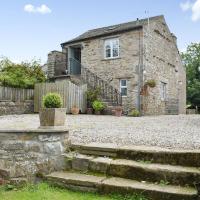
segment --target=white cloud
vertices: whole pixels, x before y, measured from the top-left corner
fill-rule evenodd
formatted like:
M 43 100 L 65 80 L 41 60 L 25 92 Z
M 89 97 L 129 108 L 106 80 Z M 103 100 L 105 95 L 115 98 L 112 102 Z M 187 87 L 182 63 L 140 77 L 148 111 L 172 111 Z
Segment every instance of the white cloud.
M 31 13 L 35 13 L 46 14 L 53 12 L 51 10 L 47 5 L 43 4 L 41 6 L 37 7 L 36 7 L 31 4 L 28 4 L 24 6 L 24 11 Z
M 180 6 L 183 11 L 187 11 L 188 10 L 192 7 L 192 3 L 189 1 L 188 1 L 184 3 L 180 3 Z
M 192 19 L 193 21 L 197 21 L 200 20 L 200 0 L 196 0 L 196 1 L 192 7 Z
M 195 2 L 191 3 L 190 1 L 184 2 L 186 3 L 181 3 L 180 6 L 183 11 L 188 11 L 189 9 L 192 13 L 192 16 L 191 17 L 192 21 L 196 21 L 200 20 L 200 0 L 195 0 Z
M 34 6 L 30 4 L 28 4 L 24 6 L 24 11 L 29 12 L 30 12 L 30 13 L 35 11 Z

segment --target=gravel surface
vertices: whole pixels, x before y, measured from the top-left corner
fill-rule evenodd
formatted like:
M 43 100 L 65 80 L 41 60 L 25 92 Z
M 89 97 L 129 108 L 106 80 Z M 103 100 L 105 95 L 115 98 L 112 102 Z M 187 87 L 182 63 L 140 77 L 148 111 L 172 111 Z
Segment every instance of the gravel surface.
M 168 115 L 164 116 L 138 117 L 140 118 L 124 117 L 106 116 L 84 115 L 67 115 L 66 125 L 70 130 L 70 139 L 72 143 L 88 143 L 92 142 L 107 143 L 114 143 L 118 145 L 137 145 L 156 146 L 168 148 L 185 149 L 200 149 L 200 115 L 178 115 L 172 116 Z M 32 115 L 23 115 L 1 116 L 0 119 L 0 129 L 25 129 L 29 128 L 33 129 L 39 127 L 39 119 L 38 115 L 34 114 Z

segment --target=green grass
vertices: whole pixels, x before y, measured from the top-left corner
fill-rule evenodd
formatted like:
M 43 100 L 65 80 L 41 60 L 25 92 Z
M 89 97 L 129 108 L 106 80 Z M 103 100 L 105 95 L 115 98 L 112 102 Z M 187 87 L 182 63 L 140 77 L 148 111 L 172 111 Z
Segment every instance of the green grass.
M 52 187 L 45 183 L 41 183 L 37 185 L 28 185 L 25 187 L 21 189 L 16 189 L 10 186 L 10 187 L 6 186 L 2 187 L 0 187 L 0 200 L 148 200 L 140 195 L 125 196 L 115 195 L 106 196 L 98 195 L 99 194 L 77 192 L 64 189 L 56 188 L 57 187 Z

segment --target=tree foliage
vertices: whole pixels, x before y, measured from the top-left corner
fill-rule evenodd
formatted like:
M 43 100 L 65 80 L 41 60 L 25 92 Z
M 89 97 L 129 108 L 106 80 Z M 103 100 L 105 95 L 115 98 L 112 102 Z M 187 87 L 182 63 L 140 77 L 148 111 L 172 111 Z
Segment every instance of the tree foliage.
M 42 70 L 40 65 L 39 61 L 34 60 L 30 62 L 23 62 L 19 64 L 16 64 L 12 62 L 7 58 L 3 58 L 0 62 L 0 85 L 12 87 L 21 88 L 34 88 L 34 84 L 40 82 L 44 82 L 46 79 L 45 75 Z
M 200 106 L 200 43 L 193 43 L 187 47 L 187 51 L 184 53 L 182 53 L 182 58 L 186 69 L 187 79 L 187 102 L 193 106 Z

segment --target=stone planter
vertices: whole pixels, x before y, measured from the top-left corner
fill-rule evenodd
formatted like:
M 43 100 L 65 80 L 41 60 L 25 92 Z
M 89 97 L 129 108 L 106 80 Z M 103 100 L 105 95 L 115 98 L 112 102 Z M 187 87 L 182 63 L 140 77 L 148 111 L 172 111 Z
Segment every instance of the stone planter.
M 66 115 L 66 108 L 44 108 L 40 111 L 39 115 L 40 119 L 40 127 L 59 126 L 63 126 L 65 125 Z
M 71 112 L 73 115 L 78 115 L 79 113 L 79 108 L 75 107 L 72 107 Z

